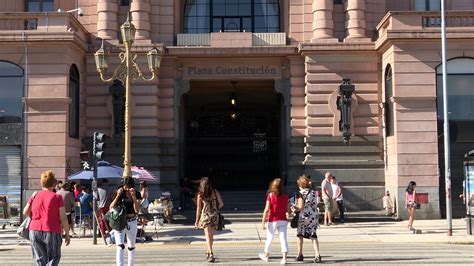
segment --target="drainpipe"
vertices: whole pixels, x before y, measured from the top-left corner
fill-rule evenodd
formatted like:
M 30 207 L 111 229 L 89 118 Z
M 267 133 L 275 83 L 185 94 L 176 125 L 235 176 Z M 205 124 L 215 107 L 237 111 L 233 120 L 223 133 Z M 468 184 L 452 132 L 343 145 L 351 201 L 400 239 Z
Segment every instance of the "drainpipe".
M 23 205 L 26 195 L 24 192 L 26 190 L 25 187 L 28 183 L 27 184 L 27 179 L 25 183 L 25 174 L 28 178 L 27 171 L 27 167 L 28 159 L 27 161 L 28 141 L 28 136 L 27 131 L 28 133 L 27 112 L 27 104 L 26 100 L 28 97 L 28 85 L 29 87 L 28 78 L 28 54 L 27 37 L 27 33 L 23 31 L 22 35 L 22 39 L 24 46 L 24 56 L 25 60 L 24 71 L 24 77 L 23 100 L 23 109 L 22 122 L 23 120 L 22 127 L 23 132 L 22 147 L 22 167 L 20 183 L 21 189 L 22 194 L 20 198 L 20 206 L 24 207 Z M 20 211 L 20 216 L 23 216 L 21 209 Z

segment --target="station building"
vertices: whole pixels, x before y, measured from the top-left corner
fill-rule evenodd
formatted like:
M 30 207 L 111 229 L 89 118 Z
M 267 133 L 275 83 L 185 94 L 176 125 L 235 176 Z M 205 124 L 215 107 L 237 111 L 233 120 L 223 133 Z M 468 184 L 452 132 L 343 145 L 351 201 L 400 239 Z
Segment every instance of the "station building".
M 263 207 L 263 192 L 272 178 L 281 176 L 287 180 L 287 191 L 295 191 L 297 176 L 307 174 L 318 184 L 326 171 L 331 171 L 344 186 L 345 203 L 349 210 L 381 210 L 384 191 L 390 191 L 400 217 L 407 217 L 404 209 L 405 189 L 410 180 L 416 181 L 422 204 L 418 214 L 419 218 L 441 218 L 445 209 L 443 132 L 442 123 L 440 1 L 428 0 L 155 0 L 28 0 L 16 1 L 0 0 L 0 194 L 7 194 L 13 206 L 19 207 L 27 194 L 39 187 L 39 176 L 43 170 L 52 169 L 60 180 L 80 169 L 80 151 L 90 150 L 93 132 L 98 131 L 110 136 L 106 152 L 109 161 L 121 165 L 123 150 L 123 117 L 120 108 L 123 104 L 123 86 L 121 82 L 105 83 L 99 77 L 93 56 L 102 44 L 108 53 L 109 77 L 120 61 L 119 54 L 124 48 L 119 29 L 130 11 L 130 19 L 137 29 L 133 50 L 145 75 L 149 75 L 144 52 L 156 47 L 163 53 L 158 79 L 151 82 L 133 80 L 131 90 L 132 162 L 160 175 L 160 188 L 179 193 L 180 180 L 193 180 L 205 175 L 211 177 L 224 196 L 233 197 L 235 206 L 256 197 Z M 463 154 L 472 149 L 474 118 L 474 3 L 470 0 L 446 0 L 447 16 L 448 81 L 452 156 L 452 195 L 455 216 L 463 213 L 461 200 Z M 337 104 L 341 82 L 346 77 L 354 87 L 350 115 L 350 140 L 345 144 L 340 128 L 341 107 Z

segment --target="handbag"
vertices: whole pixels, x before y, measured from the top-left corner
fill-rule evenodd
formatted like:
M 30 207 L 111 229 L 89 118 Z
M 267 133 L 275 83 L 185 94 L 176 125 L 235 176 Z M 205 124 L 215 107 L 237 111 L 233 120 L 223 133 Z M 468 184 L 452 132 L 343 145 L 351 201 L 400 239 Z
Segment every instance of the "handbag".
M 290 222 L 290 227 L 293 228 L 297 228 L 298 226 L 299 220 L 299 216 L 300 212 L 298 211 L 294 213 L 294 216 Z M 303 197 L 304 204 L 306 204 L 306 200 L 308 196 L 312 191 L 312 189 L 310 189 L 307 195 L 305 196 L 307 197 Z
M 20 225 L 18 229 L 17 230 L 17 234 L 24 239 L 29 240 L 29 226 L 31 221 L 31 217 L 29 216 L 27 216 Z M 33 200 L 36 196 L 37 192 L 36 192 L 32 195 L 33 199 L 32 197 Z
M 217 231 L 221 231 L 225 228 L 224 221 L 224 216 L 220 213 L 219 212 L 218 219 L 218 223 L 216 231 L 217 229 Z
M 30 216 L 27 216 L 20 225 L 18 229 L 17 230 L 17 234 L 24 239 L 29 240 L 29 227 L 31 220 Z
M 295 211 L 294 216 L 291 221 L 290 223 L 290 227 L 293 228 L 297 228 L 298 226 L 299 220 L 299 216 L 300 212 L 296 212 Z

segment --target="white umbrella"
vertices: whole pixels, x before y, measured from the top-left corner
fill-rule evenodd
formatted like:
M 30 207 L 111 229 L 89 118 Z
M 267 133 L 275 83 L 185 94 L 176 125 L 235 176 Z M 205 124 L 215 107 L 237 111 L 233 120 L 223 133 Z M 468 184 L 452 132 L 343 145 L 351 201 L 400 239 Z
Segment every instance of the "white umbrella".
M 152 173 L 142 167 L 134 166 L 131 167 L 132 173 L 132 177 L 140 181 L 159 181 L 159 179 Z

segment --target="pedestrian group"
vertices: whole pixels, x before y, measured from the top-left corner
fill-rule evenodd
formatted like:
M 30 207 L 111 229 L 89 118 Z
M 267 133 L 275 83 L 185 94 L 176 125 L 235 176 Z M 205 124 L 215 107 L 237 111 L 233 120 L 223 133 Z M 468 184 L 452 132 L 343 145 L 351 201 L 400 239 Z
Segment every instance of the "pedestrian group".
M 31 196 L 23 210 L 23 215 L 31 217 L 29 233 L 34 265 L 59 265 L 63 238 L 66 246 L 70 243 L 70 231 L 75 236 L 74 223 L 78 222 L 75 213 L 79 211 L 84 217 L 92 213 L 92 198 L 90 194 L 90 188 L 68 183 L 57 182 L 54 173 L 49 170 L 41 173 L 41 183 L 42 189 Z M 296 261 L 304 261 L 303 248 L 304 239 L 309 239 L 314 250 L 314 263 L 322 263 L 317 233 L 319 226 L 319 193 L 314 187 L 309 176 L 302 175 L 297 180 L 298 191 L 295 195 L 293 205 L 284 189 L 285 180 L 277 177 L 270 182 L 262 218 L 262 227 L 266 232 L 266 239 L 263 252 L 258 254 L 261 260 L 268 262 L 270 257 L 273 238 L 277 231 L 282 255 L 281 264 L 287 264 L 289 250 L 287 238 L 288 219 L 293 215 L 291 226 L 296 228 L 297 246 Z M 108 180 L 103 180 L 98 189 L 98 207 L 100 232 L 103 237 L 111 233 L 115 239 L 116 249 L 116 265 L 124 265 L 125 250 L 127 251 L 128 265 L 135 265 L 135 246 L 138 228 L 138 214 L 145 212 L 149 205 L 147 185 L 143 181 L 140 185 L 140 191 L 135 190 L 135 179 L 128 177 L 123 179 L 114 193 L 107 189 Z M 215 230 L 223 228 L 223 218 L 219 211 L 224 205 L 221 195 L 207 176 L 200 179 L 195 201 L 196 205 L 195 227 L 204 231 L 207 249 L 206 260 L 211 263 L 216 261 L 213 248 Z M 324 205 L 323 225 L 329 226 L 333 224 L 333 207 L 337 206 L 339 213 L 339 222 L 344 223 L 344 213 L 343 190 L 331 173 L 327 172 L 321 184 L 321 195 Z M 410 216 L 407 227 L 412 230 L 418 204 L 416 193 L 416 183 L 411 180 L 406 190 L 406 207 Z M 391 208 L 389 200 L 384 198 L 387 209 Z

